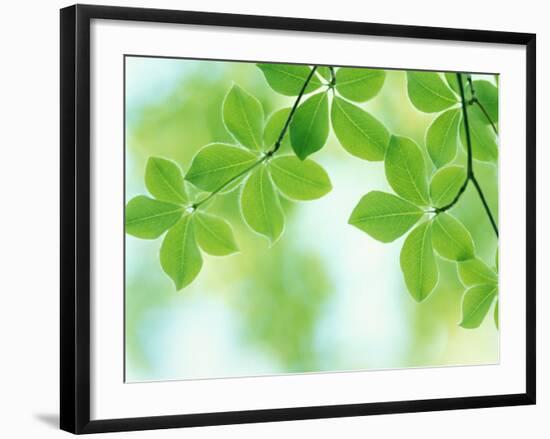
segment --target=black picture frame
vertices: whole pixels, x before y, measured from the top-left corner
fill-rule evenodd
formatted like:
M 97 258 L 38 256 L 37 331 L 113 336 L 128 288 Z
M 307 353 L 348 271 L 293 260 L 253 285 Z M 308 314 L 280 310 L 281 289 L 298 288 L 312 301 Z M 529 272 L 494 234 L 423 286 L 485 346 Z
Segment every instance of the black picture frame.
M 60 363 L 60 428 L 77 434 L 166 428 L 356 416 L 536 404 L 536 291 L 536 173 L 536 34 L 352 22 L 184 11 L 102 6 L 75 5 L 60 10 L 60 65 L 61 105 L 60 118 L 61 214 Z M 526 358 L 525 393 L 468 397 L 274 409 L 95 420 L 90 419 L 90 163 L 90 22 L 94 19 L 121 20 L 218 26 L 223 33 L 223 27 L 230 27 L 362 35 L 455 41 L 512 44 L 526 46 L 526 145 L 527 149 L 526 238 Z

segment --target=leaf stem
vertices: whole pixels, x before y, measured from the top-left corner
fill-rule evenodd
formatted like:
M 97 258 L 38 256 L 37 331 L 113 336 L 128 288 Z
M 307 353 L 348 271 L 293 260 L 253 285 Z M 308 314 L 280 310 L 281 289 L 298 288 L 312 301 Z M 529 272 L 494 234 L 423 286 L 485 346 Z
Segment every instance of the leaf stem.
M 465 97 L 464 86 L 462 81 L 462 77 L 460 73 L 456 73 L 461 99 L 461 105 L 464 122 L 465 132 L 466 136 L 467 150 L 467 180 L 473 176 L 473 158 L 471 142 L 471 137 L 469 123 L 468 114 Z M 472 88 L 472 84 L 470 76 L 468 78 Z
M 497 225 L 495 220 L 491 212 L 485 197 L 479 183 L 475 177 L 476 176 L 471 176 L 471 180 L 474 185 L 483 204 L 485 210 L 489 218 L 494 231 L 498 239 L 499 234 Z
M 446 211 L 452 208 L 459 200 L 465 191 L 467 187 L 470 180 L 470 178 L 467 174 L 467 176 L 456 195 L 454 199 L 446 205 L 440 208 L 435 208 L 435 213 L 438 214 Z
M 275 154 L 279 149 L 285 134 L 300 102 L 311 79 L 317 70 L 317 66 L 313 66 L 313 67 L 306 79 L 297 97 L 273 148 L 270 150 L 257 161 L 237 175 L 231 178 L 222 184 L 216 189 L 205 197 L 192 205 L 191 209 L 196 210 L 210 200 L 224 189 L 237 180 L 250 172 Z
M 467 175 L 455 198 L 449 203 L 441 208 L 436 209 L 436 215 L 453 207 L 459 200 L 465 191 L 470 181 L 472 182 L 477 191 L 493 229 L 497 237 L 499 236 L 497 224 L 491 212 L 481 187 L 474 173 L 473 164 L 473 159 L 469 121 L 463 83 L 461 73 L 456 73 L 461 99 L 461 104 L 466 138 L 467 160 Z M 471 78 L 468 78 L 472 92 L 474 101 L 476 99 Z
M 335 71 L 333 66 L 330 66 L 329 69 L 331 75 L 331 79 L 330 83 L 331 87 L 334 87 L 336 84 L 336 76 Z
M 483 114 L 491 126 L 495 134 L 498 136 L 499 134 L 495 124 L 494 123 L 491 119 L 486 109 L 485 108 L 478 99 L 478 98 L 474 96 L 471 101 L 471 103 L 476 104 Z
M 314 66 L 311 70 L 302 87 L 297 97 L 281 131 L 275 144 L 272 149 L 266 155 L 270 156 L 277 152 L 281 145 L 285 134 L 295 113 L 300 102 L 311 79 L 317 70 L 317 66 Z
M 228 187 L 232 183 L 251 171 L 266 160 L 269 156 L 265 155 L 264 156 L 247 168 L 241 172 L 237 175 L 231 178 L 225 182 L 220 186 L 201 200 L 193 204 L 191 207 L 195 210 L 211 199 L 224 189 Z
M 485 117 L 490 124 L 494 132 L 497 136 L 499 135 L 498 131 L 494 123 L 491 119 L 490 116 L 485 108 L 478 98 L 477 98 L 473 82 L 473 81 L 470 75 L 467 79 L 469 84 L 472 97 L 472 98 L 469 103 L 472 104 L 476 104 L 482 112 Z

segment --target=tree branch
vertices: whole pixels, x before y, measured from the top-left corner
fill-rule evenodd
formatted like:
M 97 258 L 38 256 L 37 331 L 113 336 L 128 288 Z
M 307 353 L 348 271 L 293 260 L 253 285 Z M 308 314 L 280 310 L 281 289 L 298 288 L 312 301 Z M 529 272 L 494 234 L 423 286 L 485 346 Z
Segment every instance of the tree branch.
M 450 203 L 443 207 L 435 210 L 436 214 L 446 211 L 453 207 L 461 197 L 465 191 L 470 181 L 473 183 L 481 200 L 492 227 L 497 237 L 499 236 L 497 224 L 491 212 L 481 187 L 475 176 L 473 166 L 473 158 L 469 122 L 467 108 L 467 104 L 465 98 L 464 88 L 461 73 L 456 73 L 461 99 L 461 104 L 466 138 L 467 160 L 467 173 L 466 178 L 454 199 Z M 473 94 L 473 85 L 470 78 L 468 78 Z M 474 93 L 473 99 L 477 99 Z
M 275 144 L 272 149 L 266 155 L 270 156 L 277 152 L 280 147 L 285 134 L 288 128 L 296 110 L 311 79 L 317 70 L 317 66 L 314 66 L 311 70 L 302 87 L 296 99 L 284 125 Z
M 331 75 L 331 79 L 330 83 L 331 87 L 334 87 L 336 83 L 336 76 L 335 72 L 334 67 L 330 66 L 329 69 Z
M 470 102 L 470 104 L 476 104 L 482 112 L 485 117 L 490 124 L 492 128 L 496 135 L 498 135 L 499 134 L 497 129 L 494 123 L 491 119 L 487 111 L 477 97 L 476 94 L 473 82 L 471 76 L 468 76 L 468 82 L 470 87 L 472 98 Z
M 219 187 L 204 198 L 191 206 L 195 210 L 208 201 L 220 192 L 226 188 L 232 183 L 236 181 L 243 176 L 250 172 L 268 158 L 267 154 L 237 175 L 231 178 L 225 182 Z
M 485 210 L 489 218 L 494 231 L 498 239 L 499 234 L 497 225 L 495 220 L 491 212 L 485 197 L 481 188 L 477 180 L 473 175 L 471 179 L 475 187 L 481 200 Z
M 498 130 L 493 122 L 490 117 L 486 109 L 485 108 L 477 98 L 478 97 L 473 97 L 472 101 L 471 102 L 477 105 L 484 115 L 487 120 L 490 124 L 494 132 L 497 136 L 499 135 Z
M 473 174 L 473 158 L 471 142 L 471 136 L 470 132 L 468 114 L 467 110 L 465 97 L 464 86 L 462 81 L 462 77 L 460 73 L 456 73 L 458 82 L 461 99 L 461 105 L 466 137 L 467 149 L 467 179 L 471 178 Z

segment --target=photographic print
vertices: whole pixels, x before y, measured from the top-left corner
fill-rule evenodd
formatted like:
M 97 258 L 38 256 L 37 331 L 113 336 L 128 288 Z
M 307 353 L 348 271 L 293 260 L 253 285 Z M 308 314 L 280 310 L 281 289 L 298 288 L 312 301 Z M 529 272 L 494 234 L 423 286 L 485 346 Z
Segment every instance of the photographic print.
M 124 59 L 125 151 L 125 382 L 141 382 L 367 370 L 494 364 L 499 363 L 498 274 L 498 211 L 499 75 L 492 73 L 442 72 L 359 67 L 171 58 L 126 55 Z

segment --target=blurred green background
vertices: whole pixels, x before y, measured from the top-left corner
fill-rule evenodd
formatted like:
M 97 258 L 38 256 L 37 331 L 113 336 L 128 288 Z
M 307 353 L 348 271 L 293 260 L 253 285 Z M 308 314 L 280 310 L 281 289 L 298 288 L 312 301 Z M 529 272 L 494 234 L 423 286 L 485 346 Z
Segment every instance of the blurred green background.
M 326 146 L 311 157 L 323 165 L 330 175 L 334 188 L 326 197 L 312 202 L 292 203 L 282 200 L 287 220 L 282 238 L 270 249 L 266 239 L 249 231 L 238 214 L 238 190 L 219 196 L 210 208 L 232 223 L 241 252 L 227 257 L 204 256 L 204 266 L 196 281 L 178 293 L 169 277 L 162 272 L 158 256 L 161 240 L 148 241 L 126 236 L 125 346 L 126 382 L 348 370 L 498 363 L 498 332 L 490 317 L 475 331 L 460 328 L 462 286 L 456 274 L 456 264 L 438 259 L 441 274 L 437 288 L 427 300 L 418 305 L 407 292 L 399 265 L 399 254 L 404 237 L 390 244 L 382 244 L 347 223 L 350 213 L 362 195 L 372 190 L 391 191 L 385 179 L 383 164 L 363 161 L 346 154 L 332 133 Z M 222 123 L 220 104 L 234 81 L 261 101 L 265 114 L 293 104 L 295 98 L 278 95 L 269 88 L 260 70 L 252 63 L 222 62 L 136 57 L 126 57 L 126 199 L 146 192 L 143 179 L 147 159 L 152 155 L 173 159 L 186 171 L 195 152 L 211 141 L 233 142 Z M 393 134 L 410 137 L 423 146 L 425 130 L 435 116 L 417 112 L 407 98 L 405 72 L 389 71 L 382 92 L 362 107 L 376 115 Z M 473 234 L 477 254 L 493 267 L 497 241 L 471 184 L 453 212 Z M 489 200 L 493 212 L 498 213 L 497 167 L 476 162 L 475 170 Z M 455 161 L 465 163 L 463 151 Z

